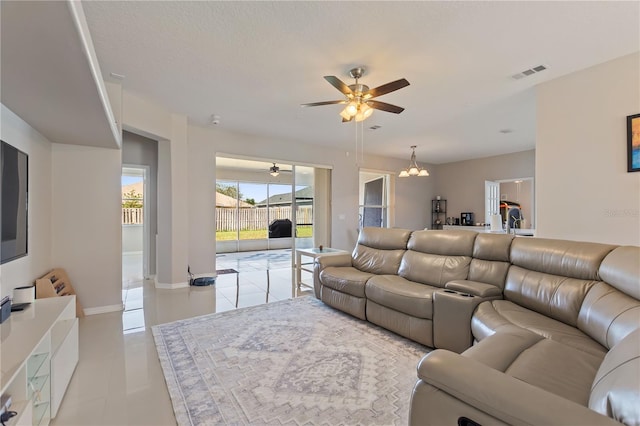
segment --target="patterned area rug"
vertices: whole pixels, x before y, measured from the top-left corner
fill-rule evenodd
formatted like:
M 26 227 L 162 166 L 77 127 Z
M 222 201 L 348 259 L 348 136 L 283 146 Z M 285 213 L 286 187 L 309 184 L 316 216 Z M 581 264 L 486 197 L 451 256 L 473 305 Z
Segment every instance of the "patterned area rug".
M 295 424 L 407 425 L 411 391 L 416 381 L 416 368 L 420 359 L 429 349 L 376 326 L 342 313 L 309 296 L 290 300 L 203 316 L 153 327 L 153 333 L 178 425 L 246 424 L 251 425 Z

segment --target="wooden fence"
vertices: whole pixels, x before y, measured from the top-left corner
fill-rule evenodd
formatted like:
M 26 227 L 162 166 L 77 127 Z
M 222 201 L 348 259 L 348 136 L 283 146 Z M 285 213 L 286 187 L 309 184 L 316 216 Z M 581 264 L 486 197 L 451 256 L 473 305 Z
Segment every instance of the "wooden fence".
M 286 206 L 284 207 L 278 207 L 239 208 L 241 209 L 221 207 L 216 207 L 216 231 L 237 231 L 239 226 L 239 230 L 257 230 L 266 229 L 269 223 L 277 219 L 292 219 L 292 206 Z M 298 206 L 296 216 L 298 225 L 306 224 L 311 225 L 313 220 L 312 206 Z
M 125 225 L 139 224 L 143 224 L 143 208 L 126 208 L 122 207 L 122 224 Z
M 230 208 L 220 207 L 216 207 L 216 231 L 229 231 L 244 230 L 255 230 L 266 229 L 269 223 L 277 219 L 292 219 L 292 206 L 286 206 L 284 207 L 273 207 L 243 208 L 237 209 L 234 207 Z M 143 208 L 122 208 L 122 224 L 130 225 L 139 224 L 143 224 Z M 297 211 L 297 223 L 300 225 L 313 223 L 313 214 L 311 206 L 298 206 Z

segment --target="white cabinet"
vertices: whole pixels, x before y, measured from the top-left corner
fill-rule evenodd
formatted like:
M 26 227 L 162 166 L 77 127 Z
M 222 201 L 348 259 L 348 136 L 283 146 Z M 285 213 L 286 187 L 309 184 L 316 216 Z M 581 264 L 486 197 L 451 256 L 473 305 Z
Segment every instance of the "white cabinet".
M 1 325 L 2 339 L 0 348 L 1 370 L 0 382 L 3 395 L 10 395 L 13 400 L 11 410 L 19 413 L 6 425 L 47 425 L 51 418 L 55 417 L 78 360 L 78 321 L 75 315 L 75 295 L 53 298 L 39 299 L 22 312 L 13 313 L 10 318 Z

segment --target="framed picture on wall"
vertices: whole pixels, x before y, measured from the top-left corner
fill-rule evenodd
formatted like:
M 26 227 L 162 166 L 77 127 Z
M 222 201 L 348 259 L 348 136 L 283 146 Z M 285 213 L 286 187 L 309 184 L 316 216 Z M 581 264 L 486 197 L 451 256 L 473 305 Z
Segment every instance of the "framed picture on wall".
M 628 172 L 635 172 L 640 171 L 640 114 L 634 114 L 636 115 L 627 116 L 627 145 L 628 167 Z

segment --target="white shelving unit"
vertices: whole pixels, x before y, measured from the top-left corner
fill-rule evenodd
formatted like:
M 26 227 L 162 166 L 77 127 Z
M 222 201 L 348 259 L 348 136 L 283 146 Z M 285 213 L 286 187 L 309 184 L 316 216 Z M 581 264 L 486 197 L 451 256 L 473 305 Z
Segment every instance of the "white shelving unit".
M 48 425 L 51 418 L 55 417 L 78 360 L 78 321 L 75 310 L 75 295 L 37 300 L 22 312 L 12 313 L 11 317 L 0 326 L 2 339 L 0 353 L 2 364 L 0 380 L 3 395 L 10 395 L 13 399 L 11 410 L 19 414 L 10 420 L 7 425 L 33 426 Z

